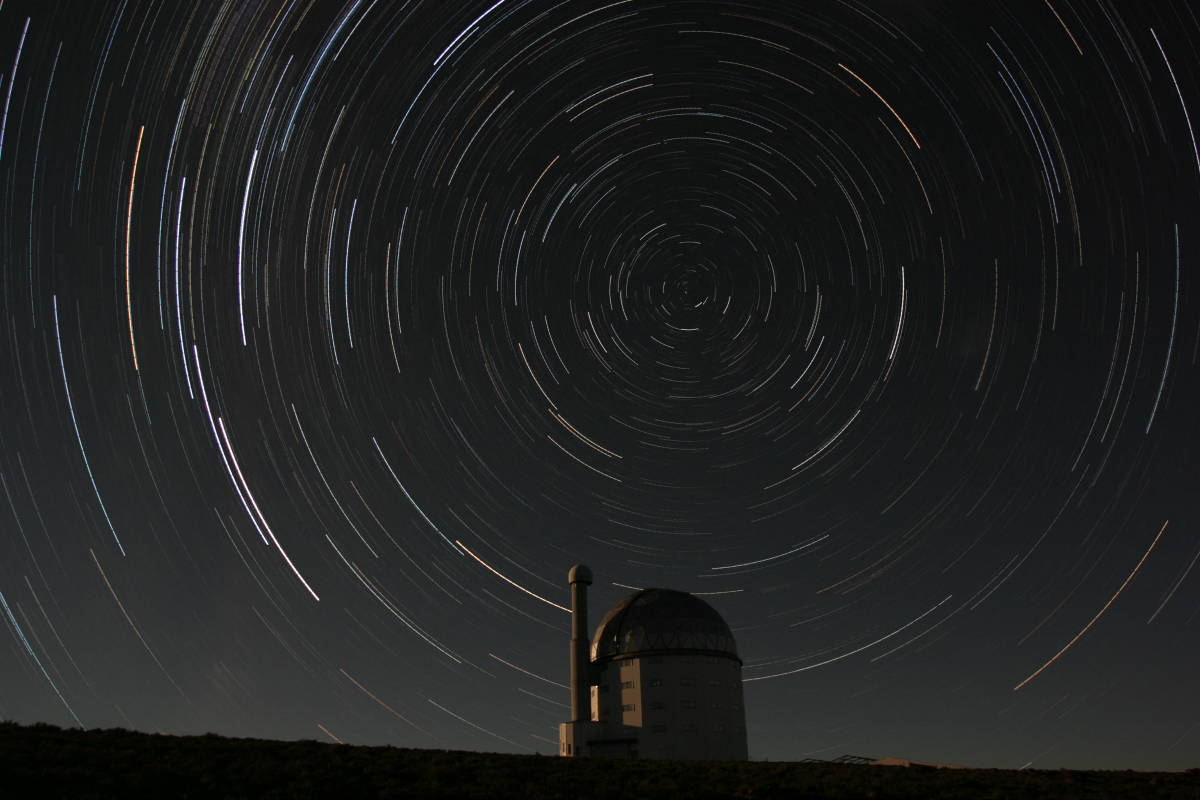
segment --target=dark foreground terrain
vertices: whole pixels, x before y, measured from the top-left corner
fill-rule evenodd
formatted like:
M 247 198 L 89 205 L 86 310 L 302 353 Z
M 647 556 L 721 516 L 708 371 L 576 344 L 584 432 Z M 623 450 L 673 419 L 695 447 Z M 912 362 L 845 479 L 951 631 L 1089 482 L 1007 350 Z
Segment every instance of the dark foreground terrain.
M 749 800 L 799 800 L 803 798 L 932 798 L 938 800 L 988 798 L 1184 798 L 1200 800 L 1200 769 L 1181 773 L 1082 771 L 940 770 L 894 767 L 776 762 L 696 762 L 599 760 L 341 745 L 307 741 L 291 742 L 227 738 L 211 734 L 189 737 L 153 735 L 120 729 L 83 731 L 38 724 L 28 727 L 0 722 L 0 798 L 518 798 L 522 800 L 742 798 Z

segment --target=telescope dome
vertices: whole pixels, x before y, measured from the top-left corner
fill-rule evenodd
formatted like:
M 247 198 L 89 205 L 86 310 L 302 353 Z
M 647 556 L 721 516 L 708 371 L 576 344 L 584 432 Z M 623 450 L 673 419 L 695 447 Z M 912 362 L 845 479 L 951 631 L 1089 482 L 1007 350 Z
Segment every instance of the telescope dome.
M 740 660 L 731 630 L 719 613 L 703 600 L 686 592 L 657 588 L 651 588 L 632 593 L 621 600 L 607 612 L 594 635 L 591 648 L 591 661 L 654 654 L 691 654 L 725 656 Z

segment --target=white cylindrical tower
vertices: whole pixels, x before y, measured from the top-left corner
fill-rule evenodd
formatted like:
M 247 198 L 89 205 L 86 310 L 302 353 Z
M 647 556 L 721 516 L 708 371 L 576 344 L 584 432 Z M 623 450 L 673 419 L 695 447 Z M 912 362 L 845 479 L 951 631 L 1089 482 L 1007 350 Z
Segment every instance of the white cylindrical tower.
M 569 582 L 571 589 L 572 634 L 570 656 L 571 722 L 582 722 L 590 720 L 589 652 L 589 634 L 587 614 L 587 587 L 593 583 L 592 571 L 585 565 L 580 564 L 572 568 L 569 573 Z

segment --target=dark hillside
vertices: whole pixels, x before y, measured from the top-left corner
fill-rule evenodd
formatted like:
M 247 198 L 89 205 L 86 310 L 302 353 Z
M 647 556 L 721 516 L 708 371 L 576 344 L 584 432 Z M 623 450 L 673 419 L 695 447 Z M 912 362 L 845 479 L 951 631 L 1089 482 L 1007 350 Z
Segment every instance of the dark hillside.
M 0 796 L 7 798 L 181 798 L 511 798 L 525 800 L 582 800 L 722 798 L 789 800 L 804 798 L 956 799 L 1115 798 L 1181 798 L 1200 800 L 1200 771 L 1156 773 L 1077 771 L 943 770 L 805 763 L 626 761 L 495 754 L 226 738 L 212 734 L 189 737 L 153 735 L 120 729 L 83 731 L 38 724 L 30 727 L 0 722 Z

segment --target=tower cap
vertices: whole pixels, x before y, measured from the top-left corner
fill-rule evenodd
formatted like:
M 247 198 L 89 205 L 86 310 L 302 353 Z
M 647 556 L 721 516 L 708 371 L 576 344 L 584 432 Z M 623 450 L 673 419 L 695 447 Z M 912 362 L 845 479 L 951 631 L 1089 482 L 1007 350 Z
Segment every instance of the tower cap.
M 593 574 L 590 568 L 582 564 L 573 567 L 569 572 L 568 580 L 569 584 L 582 583 L 588 585 L 593 584 Z

